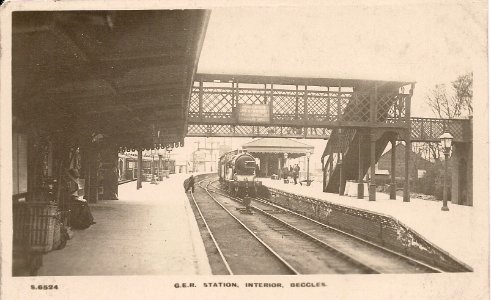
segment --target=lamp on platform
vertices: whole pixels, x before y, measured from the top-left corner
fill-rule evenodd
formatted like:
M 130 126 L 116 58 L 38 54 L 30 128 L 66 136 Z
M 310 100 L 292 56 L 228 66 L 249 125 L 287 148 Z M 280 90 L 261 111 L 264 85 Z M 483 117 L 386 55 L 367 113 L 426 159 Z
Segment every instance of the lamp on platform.
M 443 205 L 441 209 L 443 211 L 449 211 L 449 209 L 447 205 L 448 198 L 447 187 L 447 183 L 448 161 L 448 156 L 449 156 L 452 144 L 453 137 L 450 133 L 446 132 L 440 136 L 440 140 L 443 150 L 445 158 L 444 165 L 444 172 L 443 193 Z
M 310 150 L 306 152 L 307 162 L 307 186 L 310 186 L 310 178 L 309 174 L 310 158 L 311 153 Z

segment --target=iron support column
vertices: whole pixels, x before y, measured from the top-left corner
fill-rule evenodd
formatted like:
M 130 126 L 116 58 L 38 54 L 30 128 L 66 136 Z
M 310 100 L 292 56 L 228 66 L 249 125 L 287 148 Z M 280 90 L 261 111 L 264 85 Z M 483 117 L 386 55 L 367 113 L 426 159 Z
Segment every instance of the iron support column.
M 282 169 L 281 162 L 282 161 L 281 157 L 278 157 L 278 176 L 280 180 L 282 177 L 281 171 L 282 173 L 281 167 Z
M 327 163 L 325 166 L 324 160 L 324 156 L 321 157 L 321 162 L 323 174 L 323 180 L 322 183 L 323 181 L 322 189 L 324 193 L 325 191 L 326 179 L 326 175 Z
M 339 188 L 339 195 L 344 195 L 345 186 L 344 185 L 344 180 L 343 163 L 343 153 L 339 153 L 340 156 L 338 164 L 340 172 L 339 179 L 340 177 Z
M 103 179 L 102 177 L 103 194 L 102 196 L 104 200 L 118 200 L 118 148 L 115 144 L 109 143 L 111 144 L 106 144 L 100 152 L 101 156 L 102 164 L 102 169 Z
M 329 160 L 329 167 L 328 171 L 332 172 L 326 175 L 330 176 L 329 177 L 330 180 L 331 176 L 331 175 L 333 171 L 332 171 L 334 166 L 333 157 L 332 158 L 333 153 L 331 152 Z M 324 184 L 326 193 L 327 191 L 327 179 L 325 183 Z
M 90 203 L 97 203 L 99 196 L 99 188 L 98 175 L 97 177 L 98 171 L 98 158 L 97 151 L 94 146 L 89 146 L 88 152 L 89 150 L 88 175 L 88 182 L 89 188 L 87 201 Z
M 201 80 L 199 83 L 199 92 L 198 96 L 199 102 L 199 110 L 198 115 L 199 113 L 199 118 L 202 119 L 203 105 L 203 83 Z
M 364 174 L 363 169 L 362 145 L 362 134 L 359 130 L 358 135 L 358 147 L 359 153 L 358 158 L 359 162 L 358 167 L 358 189 L 357 198 L 359 199 L 363 199 L 364 197 L 364 187 L 363 178 Z
M 405 139 L 405 182 L 404 187 L 403 202 L 410 202 L 410 188 L 409 167 L 409 163 L 411 151 L 411 100 L 413 93 L 415 84 L 413 82 L 409 92 L 409 96 L 406 97 L 405 104 L 407 129 Z
M 391 145 L 392 149 L 391 154 L 391 169 L 390 173 L 391 177 L 390 186 L 390 199 L 395 201 L 396 197 L 396 142 L 395 138 L 391 140 Z
M 410 190 L 409 192 L 410 186 L 410 181 L 409 162 L 410 158 L 411 150 L 410 131 L 406 136 L 405 147 L 405 180 L 404 191 L 403 202 L 410 202 Z
M 310 156 L 308 156 L 307 159 L 307 180 L 306 185 L 309 186 L 310 186 L 310 179 L 309 172 L 310 174 L 309 170 L 310 160 Z
M 265 160 L 265 176 L 268 177 L 270 176 L 269 171 L 269 159 L 266 155 Z
M 376 158 L 375 154 L 376 148 L 376 139 L 375 134 L 371 131 L 370 138 L 370 175 L 369 196 L 369 201 L 376 201 L 376 192 L 375 173 L 375 168 Z
M 142 170 L 143 166 L 142 161 L 142 150 L 140 149 L 138 149 L 137 168 L 137 189 L 143 188 L 142 187 Z

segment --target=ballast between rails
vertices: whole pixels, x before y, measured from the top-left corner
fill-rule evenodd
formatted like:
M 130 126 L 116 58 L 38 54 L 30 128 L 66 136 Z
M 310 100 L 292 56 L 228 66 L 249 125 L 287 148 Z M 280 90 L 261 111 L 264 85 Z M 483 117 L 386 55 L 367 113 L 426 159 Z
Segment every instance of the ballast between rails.
M 416 266 L 419 266 L 428 270 L 435 273 L 442 273 L 443 271 L 437 268 L 424 263 L 379 245 L 338 229 L 322 223 L 293 211 L 277 205 L 265 199 L 259 198 L 254 198 L 254 200 L 297 216 L 310 221 L 325 228 L 336 232 L 378 249 L 382 251 L 386 252 L 398 257 L 403 260 L 407 261 Z M 282 223 L 296 231 L 301 233 L 310 238 L 317 239 L 288 223 L 283 221 L 272 215 L 252 205 L 249 207 L 254 210 L 267 215 Z M 225 196 L 229 197 L 235 201 L 242 202 L 241 199 L 232 197 L 228 195 L 215 191 L 212 192 Z M 331 246 L 326 244 L 329 247 L 345 256 L 350 257 L 336 249 Z M 357 262 L 361 265 L 365 265 L 363 263 L 359 262 L 355 259 L 351 258 L 353 262 Z M 214 188 L 222 191 L 224 190 L 219 188 L 215 187 Z M 374 270 L 374 272 L 379 273 L 378 271 Z M 321 243 L 325 244 L 324 242 L 320 241 Z M 368 268 L 372 268 L 367 266 L 366 266 Z
M 222 261 L 230 275 L 234 275 L 233 271 L 232 271 L 217 242 L 202 213 L 195 199 L 194 194 L 191 190 L 191 197 L 202 220 L 205 225 L 206 228 L 218 252 L 220 257 L 221 257 Z M 199 185 L 205 180 L 201 180 L 203 181 L 198 182 L 198 186 Z
M 399 257 L 414 264 L 428 269 L 436 273 L 442 273 L 443 271 L 435 267 L 429 265 L 397 252 L 379 245 L 372 242 L 351 234 L 330 226 L 293 211 L 287 209 L 283 207 L 277 205 L 265 199 L 261 198 L 257 198 L 253 199 L 264 204 L 269 205 L 276 208 L 287 212 L 310 221 L 328 229 L 349 237 L 366 244 L 373 247 L 394 255 Z
M 203 187 L 201 183 L 207 180 L 201 180 L 198 184 L 216 203 L 234 219 L 246 230 L 258 241 L 271 253 L 294 275 L 299 275 L 300 273 L 292 266 L 286 261 L 275 251 L 260 238 L 241 221 L 236 217 L 225 207 L 210 193 L 208 187 L 211 183 L 210 180 L 206 186 L 207 187 Z M 233 273 L 228 265 L 228 269 L 230 269 L 230 274 L 233 275 Z M 198 206 L 193 196 L 193 200 L 197 207 Z M 204 218 L 200 211 L 200 215 L 204 221 Z M 207 225 L 207 228 L 211 234 L 209 227 Z M 223 257 L 223 252 L 219 254 Z M 231 196 L 226 195 L 227 198 Z M 219 249 L 218 245 L 216 244 L 217 248 Z
M 374 274 L 380 274 L 381 272 L 372 267 L 367 265 L 352 257 L 346 254 L 332 246 L 320 240 L 306 232 L 272 215 L 261 209 L 251 205 L 250 208 L 264 215 L 265 215 L 278 222 L 290 229 L 311 240 L 325 248 L 329 251 L 333 252 L 337 255 L 357 266 L 367 271 L 367 273 Z M 241 199 L 227 195 L 215 191 L 211 191 L 221 195 L 226 196 L 235 201 L 242 203 Z

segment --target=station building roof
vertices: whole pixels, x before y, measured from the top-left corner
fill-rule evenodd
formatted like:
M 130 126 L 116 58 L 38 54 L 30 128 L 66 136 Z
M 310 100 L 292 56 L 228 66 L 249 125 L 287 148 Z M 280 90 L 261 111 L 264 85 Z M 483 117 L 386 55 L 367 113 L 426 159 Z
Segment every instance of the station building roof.
M 314 146 L 308 145 L 291 139 L 283 138 L 261 138 L 245 144 L 241 146 L 245 150 L 250 153 L 277 153 L 284 154 L 282 153 L 295 154 L 301 154 L 300 156 L 305 154 L 308 152 L 313 153 L 314 149 Z

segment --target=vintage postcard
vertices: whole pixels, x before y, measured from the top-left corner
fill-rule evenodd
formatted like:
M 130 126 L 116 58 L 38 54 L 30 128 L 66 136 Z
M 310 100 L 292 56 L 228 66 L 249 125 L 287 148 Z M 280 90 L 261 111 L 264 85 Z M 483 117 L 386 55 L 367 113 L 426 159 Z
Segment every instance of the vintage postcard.
M 268 1 L 86 1 L 8 1 L 1 6 L 0 154 L 1 182 L 1 298 L 9 299 L 203 299 L 232 298 L 351 299 L 489 299 L 488 88 L 488 3 L 484 1 L 368 1 L 361 4 L 350 1 Z

